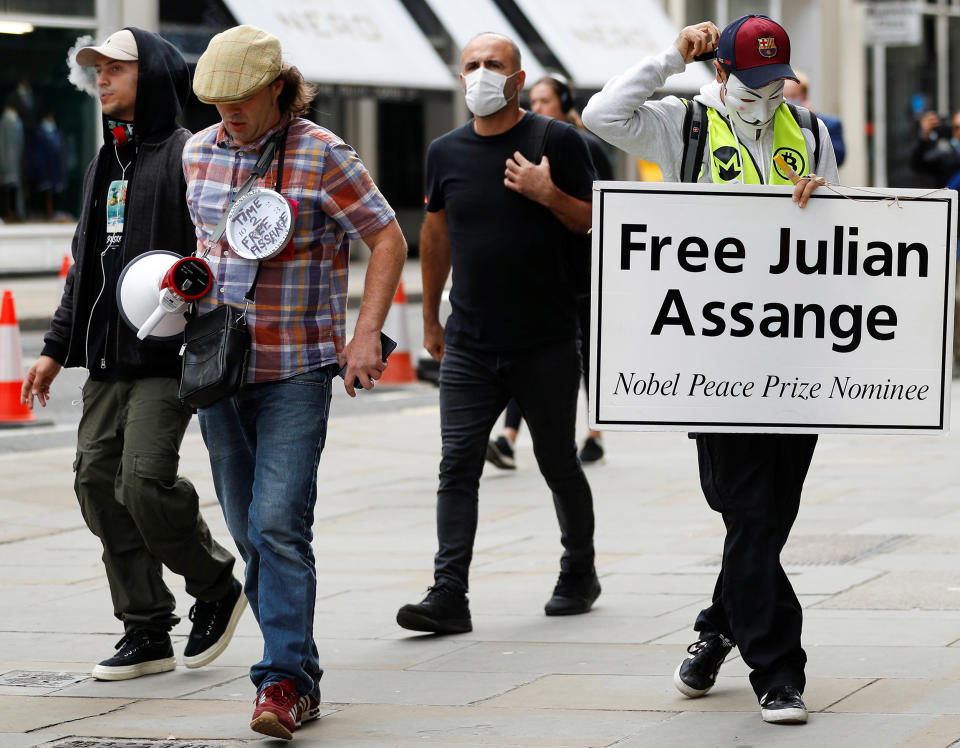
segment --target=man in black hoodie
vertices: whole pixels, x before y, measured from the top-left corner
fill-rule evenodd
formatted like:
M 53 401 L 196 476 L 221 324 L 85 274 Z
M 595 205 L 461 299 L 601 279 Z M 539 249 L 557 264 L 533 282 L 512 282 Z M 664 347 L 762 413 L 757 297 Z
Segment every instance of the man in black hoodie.
M 74 260 L 40 357 L 23 380 L 22 401 L 32 406 L 35 397 L 44 407 L 53 381 L 63 366 L 85 366 L 90 372 L 83 389 L 83 412 L 79 427 L 75 466 L 75 489 L 86 524 L 100 539 L 115 615 L 126 628 L 115 655 L 93 667 L 95 679 L 122 680 L 176 668 L 169 632 L 177 622 L 174 597 L 162 579 L 162 564 L 185 578 L 187 592 L 198 600 L 189 612 L 193 625 L 184 653 L 184 665 L 195 668 L 209 663 L 225 649 L 246 603 L 233 571 L 234 557 L 213 539 L 199 511 L 198 495 L 189 480 L 178 476 L 179 448 L 192 413 L 178 398 L 178 341 L 136 339 L 136 333 L 121 319 L 116 300 L 117 279 L 127 263 L 142 254 L 161 249 L 189 256 L 195 247 L 194 228 L 187 213 L 180 151 L 191 133 L 175 124 L 189 93 L 189 70 L 178 50 L 160 37 L 133 27 L 116 32 L 101 45 L 78 50 L 77 63 L 95 69 L 103 116 L 105 143 L 86 171 L 83 186 L 83 208 L 72 243 Z

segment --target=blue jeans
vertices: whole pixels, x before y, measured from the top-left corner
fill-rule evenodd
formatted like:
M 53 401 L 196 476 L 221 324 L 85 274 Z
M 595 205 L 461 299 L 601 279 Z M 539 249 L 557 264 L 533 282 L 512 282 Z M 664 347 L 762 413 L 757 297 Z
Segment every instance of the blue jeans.
M 510 398 L 515 399 L 529 427 L 538 466 L 551 491 L 564 550 L 560 562 L 561 572 L 588 573 L 594 569 L 594 517 L 591 491 L 579 460 L 575 440 L 576 412 L 581 366 L 577 340 L 572 339 L 536 348 L 505 352 L 481 351 L 446 345 L 440 368 L 440 398 L 442 449 L 437 504 L 438 551 L 435 557 L 435 582 L 466 593 L 478 518 L 478 489 L 491 429 Z
M 251 680 L 258 689 L 289 677 L 302 696 L 316 690 L 322 675 L 313 630 L 316 584 L 315 556 L 311 545 L 319 459 L 325 442 L 331 395 L 332 367 L 327 367 L 283 380 L 245 385 L 237 395 L 198 412 L 201 429 L 209 454 L 216 491 L 228 528 L 246 564 L 245 592 L 264 638 L 264 658 L 251 668 Z

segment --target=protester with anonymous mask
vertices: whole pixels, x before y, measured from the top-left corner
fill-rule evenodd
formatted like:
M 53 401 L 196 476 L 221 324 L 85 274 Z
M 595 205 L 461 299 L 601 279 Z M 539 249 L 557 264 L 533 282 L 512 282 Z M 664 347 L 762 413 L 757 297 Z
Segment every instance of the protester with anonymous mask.
M 455 634 L 473 629 L 467 598 L 468 576 L 478 516 L 478 486 L 491 429 L 510 397 L 515 397 L 530 428 L 539 467 L 552 492 L 564 547 L 558 583 L 544 610 L 549 616 L 588 612 L 601 590 L 594 567 L 592 494 L 576 454 L 575 427 L 580 364 L 576 336 L 575 290 L 567 270 L 567 253 L 586 250 L 583 243 L 569 240 L 587 234 L 591 220 L 591 190 L 595 174 L 585 143 L 572 126 L 522 110 L 516 97 L 526 81 L 516 44 L 504 36 L 485 32 L 468 43 L 461 56 L 461 79 L 473 120 L 432 142 L 426 158 L 427 202 L 420 246 L 423 281 L 424 346 L 440 364 L 439 378 L 442 444 L 437 510 L 439 549 L 435 558 L 434 583 L 422 603 L 402 606 L 396 620 L 405 629 Z M 452 311 L 444 329 L 438 318 L 439 299 L 452 268 L 454 280 L 450 295 Z
M 658 163 L 666 180 L 723 184 L 794 184 L 793 198 L 802 209 L 817 185 L 838 179 L 836 162 L 827 128 L 806 110 L 783 103 L 784 80 L 796 77 L 790 65 L 790 41 L 783 27 L 765 16 L 747 15 L 732 22 L 721 32 L 709 21 L 684 28 L 671 48 L 644 60 L 608 82 L 583 111 L 584 124 L 606 140 L 640 158 Z M 697 434 L 700 482 L 710 507 L 721 513 L 727 529 L 721 570 L 714 589 L 712 604 L 700 613 L 693 628 L 700 634 L 675 672 L 674 684 L 686 697 L 702 697 L 714 686 L 721 664 L 735 645 L 751 671 L 750 680 L 767 723 L 802 723 L 808 719 L 803 699 L 806 655 L 801 645 L 802 609 L 778 558 L 798 513 L 802 487 L 816 446 L 816 434 Z M 653 102 L 651 94 L 698 56 L 716 52 L 716 81 L 704 86 L 692 102 L 671 96 Z M 797 174 L 785 173 L 772 159 L 779 151 Z M 730 220 L 750 220 L 750 216 L 731 213 Z M 692 156 L 702 146 L 701 160 Z

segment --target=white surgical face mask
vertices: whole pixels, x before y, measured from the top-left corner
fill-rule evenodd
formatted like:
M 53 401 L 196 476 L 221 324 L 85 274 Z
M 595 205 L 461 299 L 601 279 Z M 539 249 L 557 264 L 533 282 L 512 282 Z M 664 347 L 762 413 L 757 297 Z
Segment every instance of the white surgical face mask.
M 733 74 L 729 74 L 725 86 L 724 103 L 731 121 L 744 139 L 758 141 L 774 119 L 777 108 L 783 101 L 784 80 L 778 80 L 758 88 L 748 88 Z
M 483 67 L 480 67 L 464 76 L 466 106 L 476 116 L 483 117 L 491 115 L 499 111 L 506 106 L 509 100 L 504 97 L 504 89 L 508 78 L 515 76 L 519 71 L 510 76 L 506 76 Z M 517 94 L 516 90 L 511 99 Z

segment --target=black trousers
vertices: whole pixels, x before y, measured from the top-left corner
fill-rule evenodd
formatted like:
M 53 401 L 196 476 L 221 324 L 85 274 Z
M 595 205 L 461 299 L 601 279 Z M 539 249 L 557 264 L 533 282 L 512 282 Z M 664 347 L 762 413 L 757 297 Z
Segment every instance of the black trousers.
M 804 691 L 806 654 L 801 646 L 802 609 L 779 559 L 799 509 L 802 488 L 816 444 L 817 435 L 769 434 L 700 434 L 696 437 L 702 490 L 710 507 L 721 514 L 726 527 L 722 564 L 714 590 L 712 604 L 698 615 L 694 628 L 698 631 L 716 631 L 733 640 L 751 671 L 750 680 L 758 698 L 775 685 L 791 685 Z
M 528 350 L 501 352 L 479 351 L 447 345 L 439 372 L 442 449 L 437 504 L 438 551 L 435 558 L 435 581 L 466 592 L 478 517 L 478 489 L 491 429 L 511 396 L 515 398 L 529 426 L 538 466 L 551 491 L 559 524 L 562 544 L 561 571 L 590 572 L 594 564 L 594 518 L 591 491 L 578 458 L 575 437 L 576 413 L 580 371 L 577 341 L 572 339 Z
M 578 328 L 578 343 L 580 354 L 582 374 L 585 387 L 589 390 L 589 368 L 590 354 L 589 350 L 590 322 L 590 294 L 576 297 L 576 305 Z M 522 414 L 520 408 L 515 399 L 511 398 L 506 408 L 504 427 L 518 430 L 522 421 Z

